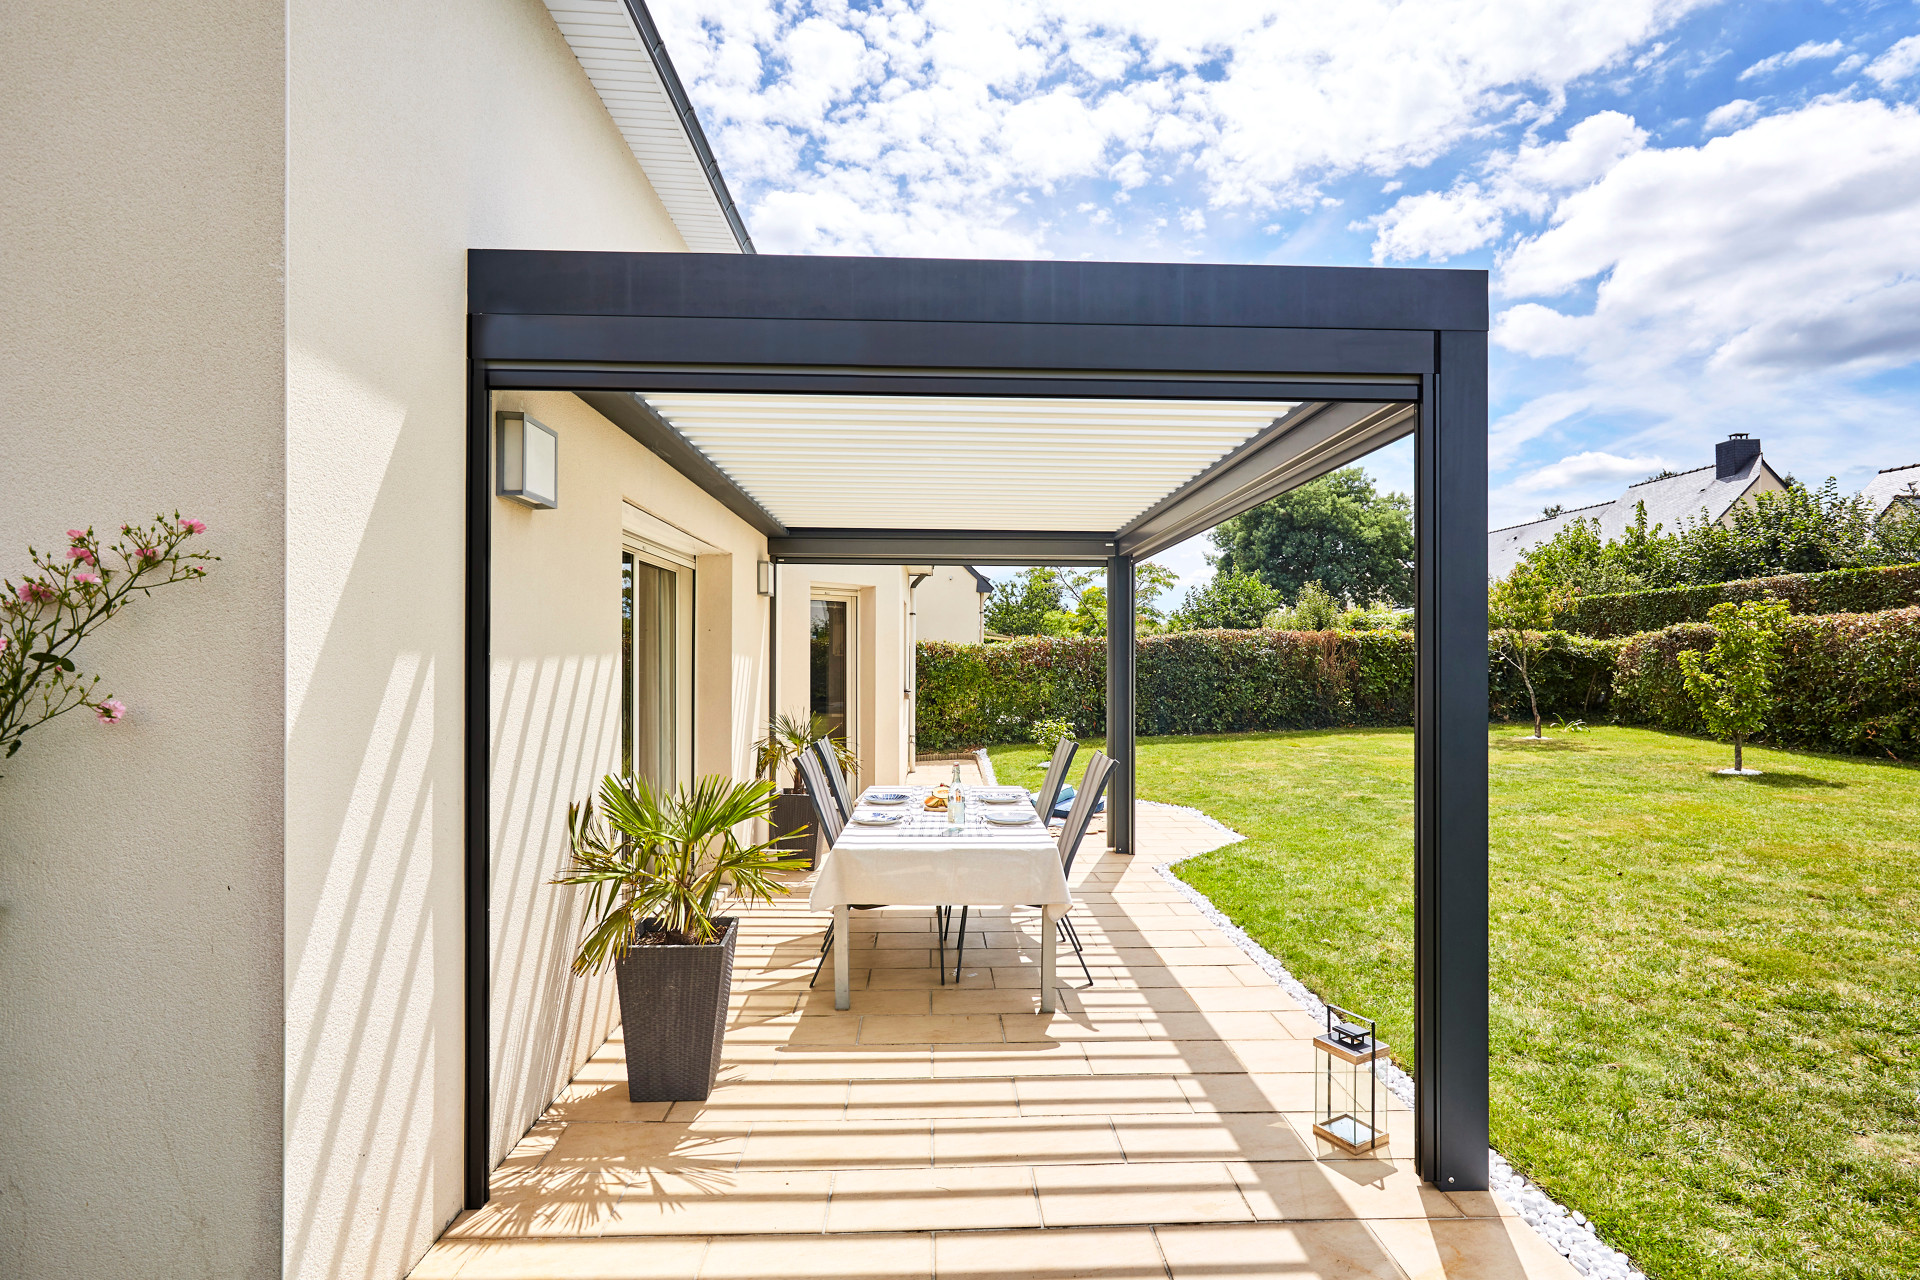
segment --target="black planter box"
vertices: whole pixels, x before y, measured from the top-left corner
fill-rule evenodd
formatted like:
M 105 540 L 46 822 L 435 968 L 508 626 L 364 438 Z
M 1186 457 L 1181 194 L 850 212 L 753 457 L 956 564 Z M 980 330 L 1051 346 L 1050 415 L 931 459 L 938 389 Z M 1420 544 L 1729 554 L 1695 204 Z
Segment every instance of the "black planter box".
M 787 790 L 774 796 L 770 822 L 771 834 L 778 835 L 793 831 L 803 826 L 807 828 L 804 834 L 776 842 L 776 847 L 791 855 L 804 855 L 810 867 L 814 865 L 817 845 L 813 807 L 809 796 L 803 790 Z
M 724 916 L 722 941 L 711 945 L 634 945 L 615 964 L 631 1101 L 700 1101 L 709 1097 L 718 1075 L 738 927 L 736 919 Z

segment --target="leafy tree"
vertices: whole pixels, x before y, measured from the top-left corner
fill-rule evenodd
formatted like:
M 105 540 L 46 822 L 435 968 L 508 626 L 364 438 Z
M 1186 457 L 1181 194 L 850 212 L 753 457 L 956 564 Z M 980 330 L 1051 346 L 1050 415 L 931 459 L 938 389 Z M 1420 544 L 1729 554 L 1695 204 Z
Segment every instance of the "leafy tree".
M 1772 680 L 1778 666 L 1779 634 L 1787 616 L 1787 604 L 1771 597 L 1760 601 L 1716 604 L 1709 612 L 1709 622 L 1718 630 L 1715 642 L 1707 652 L 1685 651 L 1678 655 L 1688 694 L 1695 700 L 1710 730 L 1717 736 L 1733 740 L 1735 773 L 1743 770 L 1743 742 L 1762 728 L 1772 705 Z
M 1017 577 L 996 583 L 985 610 L 985 624 L 988 630 L 1011 636 L 1045 634 L 1047 615 L 1062 608 L 1063 591 L 1058 570 L 1043 566 L 1028 567 Z
M 1736 507 L 1725 525 L 1701 519 L 1683 528 L 1678 535 L 1674 568 L 1678 585 L 1706 584 L 1779 574 L 1817 572 L 1891 562 L 1874 542 L 1874 526 L 1867 507 L 1857 496 L 1841 496 L 1836 479 L 1830 477 L 1817 492 L 1796 484 L 1781 493 L 1759 494 L 1754 502 Z
M 1267 616 L 1283 603 L 1282 595 L 1251 572 L 1218 572 L 1206 584 L 1190 590 L 1179 607 L 1168 619 L 1168 629 L 1174 631 L 1209 629 L 1248 629 L 1260 627 Z
M 1062 597 L 1061 606 L 1048 610 L 1042 620 L 1038 634 L 1104 636 L 1107 628 L 1107 602 L 1104 586 L 1104 574 L 1094 570 L 1057 570 L 1056 575 Z M 1165 566 L 1149 561 L 1135 564 L 1135 628 L 1137 634 L 1152 634 L 1164 629 L 1164 616 L 1156 606 L 1157 599 L 1177 581 L 1177 575 Z
M 1212 531 L 1215 567 L 1225 574 L 1255 574 L 1285 597 L 1293 597 L 1308 581 L 1318 581 L 1335 596 L 1351 602 L 1385 599 L 1401 605 L 1412 604 L 1414 543 L 1410 499 L 1404 494 L 1378 494 L 1364 470 L 1356 465 L 1320 477 L 1226 521 Z
M 1265 619 L 1263 625 L 1288 631 L 1324 631 L 1339 628 L 1344 612 L 1339 603 L 1317 580 L 1308 582 L 1299 591 L 1292 606 L 1277 609 Z
M 1537 636 L 1550 625 L 1553 590 L 1550 581 L 1542 575 L 1517 572 L 1490 590 L 1488 602 L 1489 629 L 1498 657 L 1516 669 L 1528 693 L 1534 726 L 1533 739 L 1542 739 L 1542 720 L 1535 689 L 1531 682 L 1530 663 Z

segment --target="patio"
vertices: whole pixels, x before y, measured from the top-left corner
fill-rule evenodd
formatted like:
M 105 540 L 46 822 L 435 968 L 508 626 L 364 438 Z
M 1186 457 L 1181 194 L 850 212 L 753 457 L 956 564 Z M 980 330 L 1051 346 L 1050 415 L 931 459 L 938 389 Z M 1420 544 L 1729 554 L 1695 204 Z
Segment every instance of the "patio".
M 1096 828 L 1074 869 L 1075 914 L 1096 982 L 1087 990 L 1071 957 L 1062 962 L 1062 1011 L 1043 1023 L 1037 1011 L 1036 912 L 986 913 L 959 985 L 939 986 L 930 912 L 906 907 L 854 917 L 854 1009 L 834 1013 L 829 978 L 808 989 L 825 917 L 790 900 L 750 914 L 740 943 L 721 1083 L 706 1103 L 629 1103 L 617 1031 L 493 1175 L 490 1202 L 460 1217 L 413 1274 L 417 1279 L 531 1277 L 1137 1277 L 1438 1278 L 1573 1277 L 1574 1270 L 1486 1192 L 1442 1193 L 1417 1176 L 1410 1112 L 1396 1112 L 1387 1159 L 1322 1159 L 1310 1132 L 1312 1019 L 1153 869 L 1156 863 L 1214 847 L 1229 837 L 1183 811 L 1142 803 L 1135 859 L 1104 852 Z

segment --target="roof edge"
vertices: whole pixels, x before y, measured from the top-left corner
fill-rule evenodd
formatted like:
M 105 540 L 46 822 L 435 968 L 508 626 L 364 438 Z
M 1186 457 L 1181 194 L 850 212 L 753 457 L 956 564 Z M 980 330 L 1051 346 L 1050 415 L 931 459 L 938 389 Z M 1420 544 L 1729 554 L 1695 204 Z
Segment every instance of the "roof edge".
M 667 52 L 664 41 L 644 0 L 624 0 L 624 4 L 641 37 L 642 43 L 660 76 L 664 89 L 701 164 L 716 200 L 743 254 L 758 253 L 732 196 L 693 106 Z

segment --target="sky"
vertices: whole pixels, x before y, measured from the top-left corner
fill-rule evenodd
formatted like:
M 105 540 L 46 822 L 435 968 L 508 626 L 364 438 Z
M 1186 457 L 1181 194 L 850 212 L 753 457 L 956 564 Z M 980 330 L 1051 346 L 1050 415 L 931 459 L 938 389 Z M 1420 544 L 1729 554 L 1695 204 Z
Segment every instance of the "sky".
M 1831 474 L 1852 490 L 1878 469 L 1920 460 L 1920 2 L 1449 0 L 1181 4 L 1071 0 L 656 0 L 653 10 L 759 250 L 774 253 L 1472 267 L 1490 271 L 1492 292 L 1490 513 L 1495 526 L 1522 521 L 1548 505 L 1605 501 L 1654 471 L 1704 466 L 1729 430 L 1759 435 L 1774 466 L 1815 484 Z M 1411 452 L 1401 445 L 1368 462 L 1384 488 L 1408 488 Z M 1206 575 L 1202 545 L 1163 554 L 1189 587 Z

